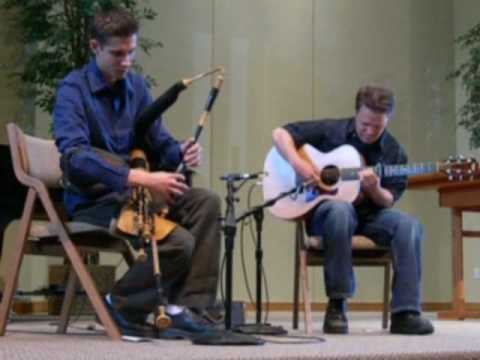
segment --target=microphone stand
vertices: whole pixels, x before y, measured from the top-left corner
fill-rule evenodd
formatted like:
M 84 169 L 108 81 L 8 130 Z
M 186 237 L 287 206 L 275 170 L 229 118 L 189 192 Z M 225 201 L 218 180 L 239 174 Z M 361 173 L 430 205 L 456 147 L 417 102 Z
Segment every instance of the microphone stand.
M 255 255 L 256 261 L 256 323 L 252 324 L 246 324 L 235 327 L 234 331 L 245 334 L 272 335 L 284 335 L 288 333 L 282 326 L 273 326 L 268 323 L 262 323 L 262 274 L 263 264 L 262 231 L 264 215 L 264 209 L 273 205 L 282 198 L 298 192 L 304 185 L 300 185 L 285 192 L 281 193 L 274 198 L 268 200 L 258 206 L 256 206 L 246 211 L 236 219 L 237 223 L 252 215 L 255 221 L 256 227 L 256 234 L 257 238 Z
M 226 201 L 227 205 L 223 228 L 225 244 L 225 256 L 226 266 L 225 287 L 226 291 L 225 298 L 225 330 L 213 330 L 203 334 L 197 335 L 192 339 L 193 344 L 210 345 L 263 345 L 265 341 L 247 334 L 237 333 L 232 330 L 231 312 L 232 306 L 233 258 L 234 240 L 236 233 L 235 202 L 237 199 L 235 196 L 236 191 L 242 186 L 244 182 L 237 187 L 233 184 L 236 180 L 231 177 L 226 177 L 227 192 Z

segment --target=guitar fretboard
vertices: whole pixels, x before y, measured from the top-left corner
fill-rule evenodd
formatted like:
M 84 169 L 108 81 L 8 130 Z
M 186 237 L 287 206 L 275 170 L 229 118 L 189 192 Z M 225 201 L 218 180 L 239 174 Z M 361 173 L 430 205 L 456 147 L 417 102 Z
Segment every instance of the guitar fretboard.
M 429 173 L 433 173 L 438 171 L 439 167 L 437 163 L 417 163 L 419 164 L 403 165 L 383 165 L 379 164 L 372 168 L 376 174 L 380 177 L 390 177 L 407 176 L 424 174 Z M 356 180 L 359 178 L 358 173 L 367 168 L 344 168 L 340 170 L 340 175 L 342 180 Z

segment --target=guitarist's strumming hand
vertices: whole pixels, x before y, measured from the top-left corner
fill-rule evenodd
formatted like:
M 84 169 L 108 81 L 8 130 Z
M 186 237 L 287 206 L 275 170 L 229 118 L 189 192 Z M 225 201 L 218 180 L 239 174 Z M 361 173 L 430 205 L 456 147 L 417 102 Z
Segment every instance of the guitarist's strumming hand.
M 296 172 L 301 178 L 304 182 L 309 183 L 317 183 L 321 180 L 320 179 L 319 175 L 316 169 L 308 162 L 302 159 L 301 159 L 293 165 L 294 168 Z
M 367 196 L 373 200 L 376 204 L 385 207 L 391 207 L 393 204 L 393 196 L 391 192 L 383 188 L 380 183 L 380 179 L 373 170 L 372 168 L 366 168 L 358 173 L 360 178 L 361 188 L 362 192 L 361 192 L 357 201 L 362 201 L 363 196 Z
M 297 175 L 301 177 L 303 181 L 308 182 L 318 182 L 320 179 L 319 174 L 316 170 L 311 163 L 306 160 L 301 156 L 299 154 L 293 140 L 291 136 L 284 128 L 278 128 L 273 131 L 273 139 L 275 146 L 280 153 L 289 163 L 293 168 Z

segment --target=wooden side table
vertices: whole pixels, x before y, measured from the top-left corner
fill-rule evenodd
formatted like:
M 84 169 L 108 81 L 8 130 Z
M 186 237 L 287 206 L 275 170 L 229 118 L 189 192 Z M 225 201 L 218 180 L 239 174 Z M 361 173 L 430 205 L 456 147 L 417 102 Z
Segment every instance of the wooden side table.
M 455 319 L 480 318 L 480 311 L 474 311 L 466 309 L 465 301 L 463 259 L 463 238 L 470 237 L 480 237 L 480 231 L 468 231 L 463 229 L 463 212 L 480 212 L 480 180 L 466 181 L 449 181 L 445 174 L 436 174 L 424 176 L 416 176 L 409 178 L 408 189 L 415 190 L 437 190 L 439 197 L 439 203 L 440 207 L 446 207 L 451 209 L 452 225 L 452 285 L 453 289 L 452 298 L 452 310 L 444 311 L 438 313 L 439 319 Z

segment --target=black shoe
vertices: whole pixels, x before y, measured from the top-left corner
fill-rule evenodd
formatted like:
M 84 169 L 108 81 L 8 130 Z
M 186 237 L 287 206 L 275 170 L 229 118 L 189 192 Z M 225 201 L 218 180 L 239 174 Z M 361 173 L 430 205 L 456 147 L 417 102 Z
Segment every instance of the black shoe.
M 348 334 L 348 322 L 345 311 L 345 307 L 344 300 L 336 299 L 331 299 L 328 304 L 324 319 L 323 328 L 323 332 L 327 334 Z
M 149 324 L 145 323 L 138 323 L 127 320 L 127 316 L 123 314 L 118 310 L 114 306 L 112 302 L 111 295 L 107 294 L 105 297 L 104 302 L 109 313 L 113 320 L 117 325 L 122 335 L 139 337 L 152 338 L 158 338 L 158 332 L 156 328 Z M 96 318 L 97 322 L 101 323 L 97 316 Z
M 185 308 L 182 312 L 174 315 L 169 315 L 172 321 L 172 323 L 169 329 L 174 329 L 184 331 L 190 333 L 202 333 L 208 330 L 210 328 L 206 325 L 201 323 L 194 319 L 192 314 L 189 309 Z
M 421 316 L 421 314 L 417 312 L 407 311 L 393 314 L 392 313 L 391 320 L 390 332 L 393 334 L 416 335 L 426 335 L 434 333 L 434 328 L 431 322 L 426 318 Z
M 221 310 L 208 308 L 203 310 L 195 309 L 190 309 L 193 317 L 195 321 L 201 325 L 206 326 L 208 329 L 213 328 L 220 328 L 224 326 L 224 312 L 222 308 Z

